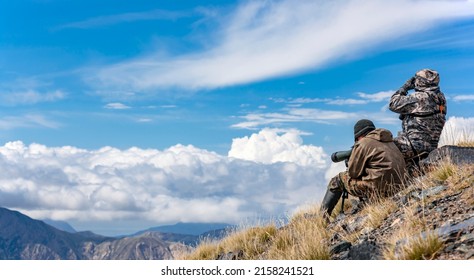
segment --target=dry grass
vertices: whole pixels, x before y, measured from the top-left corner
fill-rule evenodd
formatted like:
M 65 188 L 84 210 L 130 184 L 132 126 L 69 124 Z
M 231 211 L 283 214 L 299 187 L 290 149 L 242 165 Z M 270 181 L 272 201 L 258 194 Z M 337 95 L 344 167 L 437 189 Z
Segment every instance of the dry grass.
M 435 232 L 427 230 L 427 224 L 425 218 L 416 211 L 416 205 L 411 205 L 413 206 L 404 208 L 403 221 L 397 225 L 397 230 L 388 238 L 386 247 L 383 253 L 384 259 L 397 260 L 410 260 L 433 259 L 436 255 L 443 247 L 443 243 L 439 237 Z
M 462 141 L 458 142 L 457 146 L 464 147 L 474 147 L 474 141 Z
M 443 247 L 443 243 L 439 236 L 434 232 L 426 232 L 422 233 L 417 233 L 413 235 L 409 236 L 406 234 L 401 235 L 403 236 L 398 236 L 398 240 L 397 243 L 390 246 L 387 248 L 392 248 L 385 251 L 384 254 L 385 259 L 392 260 L 430 260 L 435 258 L 437 254 Z
M 362 214 L 366 214 L 368 218 L 367 217 L 366 225 L 372 228 L 376 228 L 380 226 L 385 219 L 394 211 L 398 208 L 396 202 L 391 199 L 384 199 L 380 200 L 374 204 L 368 205 L 362 210 Z
M 454 175 L 454 174 L 457 169 L 458 168 L 451 163 L 449 162 L 443 162 L 437 166 L 430 174 L 431 179 L 433 180 L 433 179 L 439 182 L 445 182 L 449 178 Z
M 383 258 L 402 260 L 435 259 L 444 246 L 443 242 L 437 234 L 428 225 L 433 221 L 428 221 L 425 215 L 425 205 L 438 198 L 463 191 L 461 198 L 474 206 L 474 165 L 456 166 L 448 162 L 442 162 L 424 176 L 411 180 L 405 189 L 400 192 L 396 197 L 405 196 L 409 199 L 406 205 L 400 209 L 394 199 L 381 199 L 365 206 L 357 215 L 364 218 L 359 227 L 351 232 L 340 230 L 336 227 L 329 230 L 319 211 L 320 205 L 311 205 L 292 216 L 289 222 L 285 227 L 278 228 L 273 224 L 256 227 L 246 228 L 236 231 L 219 242 L 204 241 L 190 254 L 186 255 L 183 259 L 216 259 L 221 254 L 241 252 L 241 259 L 251 260 L 256 259 L 300 260 L 331 259 L 330 246 L 330 239 L 336 231 L 341 235 L 342 239 L 353 243 L 357 242 L 361 235 L 368 230 L 380 227 L 389 216 L 396 211 L 402 213 L 393 222 L 390 228 L 390 232 L 384 235 L 382 242 L 386 245 L 383 250 Z M 411 199 L 410 192 L 426 190 L 439 185 L 448 187 L 440 193 L 421 199 Z M 358 216 L 347 216 L 345 222 L 349 224 Z M 346 200 L 345 211 L 350 207 L 350 200 Z M 339 204 L 335 210 L 340 209 Z
M 318 207 L 317 207 L 295 214 L 289 224 L 279 230 L 273 225 L 269 225 L 244 229 L 236 232 L 219 242 L 204 242 L 199 245 L 194 252 L 182 258 L 190 260 L 205 259 L 217 259 L 219 254 L 242 252 L 242 259 L 250 260 L 255 259 L 296 260 L 306 259 L 310 260 L 319 259 L 329 259 L 330 257 L 328 242 L 330 234 L 325 225 L 325 221 L 320 217 Z
M 199 245 L 193 252 L 187 255 L 186 254 L 175 257 L 178 259 L 193 260 L 213 260 L 217 259 L 217 257 L 222 250 L 215 242 L 204 241 L 199 244 Z
M 341 237 L 343 241 L 344 240 L 352 243 L 356 243 L 360 238 L 363 233 L 379 227 L 390 214 L 398 208 L 395 201 L 389 198 L 380 199 L 371 203 L 367 204 L 361 211 L 358 217 L 364 217 L 358 221 L 358 227 L 351 226 L 352 230 L 343 229 L 342 225 L 336 225 L 334 231 L 338 233 Z M 347 224 L 355 224 L 354 220 L 357 216 L 352 217 L 348 217 Z
M 267 259 L 290 260 L 321 260 L 330 258 L 330 254 L 328 241 L 330 237 L 330 232 L 326 229 L 326 225 L 320 214 L 318 205 L 310 208 L 305 211 L 301 211 L 294 215 L 292 219 L 288 225 L 281 229 L 275 237 L 268 251 Z
M 442 185 L 447 186 L 448 189 L 446 194 L 453 194 L 463 190 L 468 189 L 464 195 L 464 196 L 468 196 L 467 199 L 472 199 L 474 204 L 474 199 L 471 194 L 474 190 L 474 165 L 470 164 L 466 165 L 457 166 L 449 162 L 441 162 L 436 168 L 432 170 L 421 184 L 424 188 L 427 188 L 438 185 Z M 434 200 L 437 197 L 433 197 Z
M 275 225 L 266 225 L 266 226 L 243 229 L 234 232 L 219 242 L 205 241 L 200 244 L 193 253 L 184 257 L 184 259 L 193 260 L 216 260 L 220 254 L 225 254 L 231 252 L 235 253 L 240 252 L 242 253 L 242 258 L 247 260 L 258 259 L 260 255 L 266 251 L 269 243 L 278 231 Z

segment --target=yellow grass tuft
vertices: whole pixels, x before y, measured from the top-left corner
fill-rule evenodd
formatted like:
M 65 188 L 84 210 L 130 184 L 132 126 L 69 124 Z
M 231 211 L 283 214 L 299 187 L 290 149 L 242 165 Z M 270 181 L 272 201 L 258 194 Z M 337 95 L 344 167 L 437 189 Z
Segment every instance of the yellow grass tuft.
M 217 259 L 220 254 L 235 253 L 242 252 L 242 259 L 257 259 L 267 248 L 269 243 L 275 235 L 277 231 L 276 225 L 267 225 L 262 227 L 255 227 L 246 229 L 242 229 L 231 234 L 219 242 L 202 242 L 192 254 L 184 257 L 185 259 L 192 260 L 213 260 Z
M 474 147 L 474 140 L 462 140 L 458 142 L 457 145 L 457 146 L 464 147 Z
M 409 236 L 405 233 L 404 238 L 400 238 L 397 243 L 390 246 L 391 250 L 387 250 L 384 255 L 385 259 L 400 260 L 430 260 L 435 258 L 437 254 L 443 247 L 443 243 L 439 236 L 435 232 L 431 232 L 420 233 Z
M 391 213 L 397 209 L 397 203 L 391 199 L 383 199 L 374 204 L 367 205 L 362 211 L 362 213 L 366 213 L 368 218 L 367 217 L 366 225 L 372 227 L 370 228 L 375 228 L 379 227 L 382 223 Z
M 454 174 L 457 167 L 451 163 L 449 162 L 444 162 L 440 164 L 439 163 L 438 167 L 431 172 L 431 178 L 441 182 L 444 182 Z
M 386 247 L 383 253 L 384 259 L 399 260 L 421 260 L 434 259 L 436 255 L 443 247 L 443 242 L 435 232 L 428 230 L 427 223 L 424 217 L 416 209 L 418 205 L 411 205 L 413 206 L 404 208 L 403 221 L 397 225 L 397 230 L 388 238 Z
M 267 259 L 290 260 L 322 260 L 330 258 L 330 253 L 328 241 L 330 237 L 330 233 L 326 228 L 326 224 L 319 211 L 319 206 L 315 206 L 305 211 L 301 211 L 295 215 L 288 225 L 281 229 L 275 237 L 268 251 Z

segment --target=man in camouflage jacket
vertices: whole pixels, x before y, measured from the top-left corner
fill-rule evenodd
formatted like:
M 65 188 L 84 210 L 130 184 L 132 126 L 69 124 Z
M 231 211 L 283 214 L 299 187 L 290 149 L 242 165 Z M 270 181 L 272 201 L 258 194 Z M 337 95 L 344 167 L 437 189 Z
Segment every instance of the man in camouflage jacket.
M 399 114 L 402 121 L 402 130 L 394 140 L 395 143 L 402 153 L 407 161 L 422 155 L 426 155 L 437 147 L 440 136 L 445 123 L 447 110 L 445 98 L 439 87 L 439 75 L 436 71 L 428 69 L 424 69 L 417 72 L 415 76 L 411 78 L 397 91 L 392 95 L 389 106 L 390 110 Z M 408 95 L 408 91 L 414 89 L 415 93 Z
M 364 119 L 357 121 L 354 127 L 354 133 L 355 143 L 348 162 L 348 171 L 342 172 L 330 180 L 327 191 L 323 199 L 321 206 L 321 210 L 324 216 L 328 219 L 344 191 L 365 201 L 390 196 L 402 186 L 405 178 L 406 168 L 403 156 L 393 142 L 392 133 L 388 130 L 381 128 L 376 129 L 372 121 Z

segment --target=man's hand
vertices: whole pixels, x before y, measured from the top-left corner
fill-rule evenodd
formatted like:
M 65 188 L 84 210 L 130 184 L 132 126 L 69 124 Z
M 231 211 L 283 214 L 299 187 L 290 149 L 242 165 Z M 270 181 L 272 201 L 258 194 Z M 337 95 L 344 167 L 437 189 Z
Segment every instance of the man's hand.
M 412 77 L 406 81 L 402 87 L 406 93 L 407 92 L 415 88 L 415 77 Z

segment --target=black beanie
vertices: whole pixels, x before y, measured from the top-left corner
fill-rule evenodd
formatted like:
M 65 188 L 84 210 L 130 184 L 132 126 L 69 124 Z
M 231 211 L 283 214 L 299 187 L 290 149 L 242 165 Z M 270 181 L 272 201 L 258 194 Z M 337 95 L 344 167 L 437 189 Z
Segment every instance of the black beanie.
M 365 119 L 360 119 L 354 126 L 354 137 L 356 141 L 358 137 L 365 135 L 369 132 L 373 130 L 375 130 L 375 126 L 373 122 L 369 120 Z

